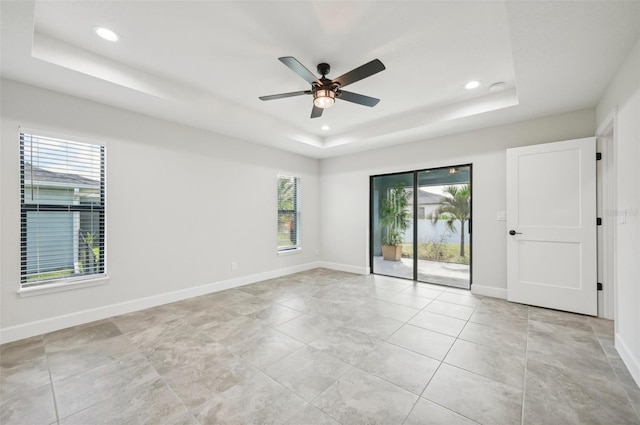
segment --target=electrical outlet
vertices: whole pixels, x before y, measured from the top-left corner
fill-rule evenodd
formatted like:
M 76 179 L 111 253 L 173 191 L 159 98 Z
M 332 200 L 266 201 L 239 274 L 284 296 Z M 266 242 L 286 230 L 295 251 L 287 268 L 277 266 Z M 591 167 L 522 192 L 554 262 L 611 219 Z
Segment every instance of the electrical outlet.
M 231 270 L 233 271 L 237 270 L 237 264 L 236 262 L 232 262 L 231 265 Z

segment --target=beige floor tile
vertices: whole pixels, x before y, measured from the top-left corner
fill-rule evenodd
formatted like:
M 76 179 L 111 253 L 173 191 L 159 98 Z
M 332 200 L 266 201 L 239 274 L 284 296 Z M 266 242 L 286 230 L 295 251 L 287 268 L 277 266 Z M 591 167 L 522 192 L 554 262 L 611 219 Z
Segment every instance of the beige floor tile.
M 4 399 L 16 396 L 26 391 L 34 389 L 50 383 L 49 371 L 45 351 L 44 344 L 42 336 L 30 338 L 6 344 L 0 346 L 0 398 Z
M 477 308 L 469 319 L 469 321 L 491 327 L 526 332 L 528 325 L 528 319 L 512 313 L 503 311 L 497 312 L 484 309 L 481 306 Z
M 2 397 L 0 404 L 0 423 L 4 425 L 49 424 L 56 423 L 56 413 L 51 385 L 48 383 L 37 388 L 27 390 L 14 397 Z
M 311 403 L 340 423 L 352 425 L 367 424 L 393 425 L 402 423 L 419 396 L 357 369 L 353 369 L 351 372 L 341 378 Z
M 543 322 L 555 325 L 565 326 L 574 329 L 582 330 L 588 332 L 593 332 L 591 325 L 590 317 L 581 315 L 536 307 L 529 307 L 529 320 Z
M 346 372 L 352 368 L 348 363 L 307 345 L 286 356 L 265 369 L 265 373 L 306 400 L 311 401 L 324 391 Z
M 107 364 L 53 383 L 58 413 L 61 418 L 69 416 L 97 403 L 119 395 L 123 393 L 134 394 L 139 386 L 152 381 L 158 378 L 158 374 L 141 354 L 133 353 Z
M 341 425 L 313 405 L 307 405 L 307 407 L 298 412 L 288 421 L 286 425 Z
M 467 293 L 457 293 L 445 292 L 438 296 L 436 300 L 465 306 L 469 307 L 474 308 L 480 305 L 482 301 L 482 298 L 474 295 L 467 291 Z
M 304 313 L 298 311 L 278 304 L 273 304 L 265 308 L 248 314 L 248 317 L 254 319 L 259 320 L 270 326 L 275 326 L 300 316 L 304 314 Z
M 360 362 L 363 358 L 383 342 L 378 339 L 357 331 L 345 327 L 341 327 L 327 332 L 326 334 L 312 341 L 310 346 L 351 364 L 355 365 Z
M 307 403 L 288 389 L 259 371 L 254 375 L 226 390 L 216 394 L 208 401 L 194 410 L 197 418 L 201 424 L 258 424 L 285 423 L 299 411 L 306 407 Z
M 228 346 L 250 338 L 255 335 L 262 333 L 268 326 L 260 320 L 248 317 L 249 316 L 239 316 L 209 328 L 205 330 L 206 335 L 224 345 Z
M 640 419 L 634 411 L 622 385 L 617 381 L 601 377 L 586 376 L 574 373 L 564 368 L 534 360 L 527 360 L 527 379 L 525 383 L 524 416 L 523 424 L 528 425 L 544 423 L 560 423 L 568 425 L 589 424 L 615 424 L 620 425 L 640 423 Z
M 483 425 L 518 424 L 523 425 L 566 424 L 640 424 L 640 390 L 614 346 L 614 327 L 611 321 L 512 303 L 501 299 L 475 296 L 468 291 L 375 275 L 358 275 L 324 269 L 315 269 L 93 322 L 0 346 L 0 424 L 36 424 L 51 425 L 60 424 L 155 423 L 166 425 L 197 425 L 216 423 L 326 424 Z
M 345 323 L 344 327 L 358 331 L 378 339 L 385 340 L 389 337 L 404 324 L 401 322 L 378 315 L 369 313 L 360 315 Z
M 63 349 L 60 345 L 50 352 L 50 347 L 47 347 L 47 359 L 52 380 L 56 381 L 72 375 L 92 369 L 108 363 L 121 357 L 127 354 L 136 352 L 137 348 L 132 344 L 128 338 L 123 335 L 120 335 L 102 340 L 89 342 L 80 346 L 74 346 L 70 349 Z
M 185 405 L 191 409 L 200 405 L 211 399 L 214 395 L 231 387 L 257 373 L 258 369 L 250 363 L 225 349 L 214 356 L 209 357 L 198 363 L 191 363 L 178 366 L 163 373 L 162 377 Z
M 456 339 L 450 336 L 411 325 L 405 325 L 387 340 L 388 342 L 430 357 L 437 360 L 442 360 L 445 356 Z
M 453 346 L 445 358 L 444 362 L 517 388 L 522 389 L 524 384 L 525 358 L 524 354 L 519 355 L 512 352 L 502 351 L 492 348 L 458 339 Z
M 177 319 L 182 316 L 169 304 L 151 308 L 113 317 L 112 322 L 119 328 L 122 333 L 126 334 L 143 331 L 151 326 L 156 326 L 161 323 Z
M 387 343 L 382 343 L 379 347 L 364 358 L 358 365 L 359 368 L 416 394 L 420 395 L 435 372 L 441 362 L 398 346 Z
M 466 321 L 436 313 L 434 313 L 427 311 L 421 311 L 408 321 L 409 324 L 445 334 L 450 336 L 457 337 L 465 326 Z
M 401 292 L 388 300 L 389 302 L 416 309 L 421 309 L 425 308 L 428 304 L 432 302 L 432 298 L 426 298 L 418 296 L 403 292 Z
M 405 421 L 403 425 L 473 425 L 477 423 L 454 412 L 427 400 L 420 398 Z
M 465 327 L 458 337 L 461 339 L 501 350 L 511 351 L 517 354 L 522 354 L 525 352 L 527 340 L 527 334 L 526 330 L 516 330 L 504 328 L 496 328 L 471 322 L 468 322 Z
M 290 353 L 304 346 L 303 343 L 285 334 L 272 329 L 267 329 L 262 332 L 250 338 L 229 346 L 230 351 L 250 362 L 258 368 L 263 369 Z
M 369 306 L 369 310 L 381 316 L 402 322 L 406 322 L 418 313 L 421 310 L 414 308 L 408 307 L 390 302 L 381 300 L 377 300 Z
M 463 320 L 468 320 L 473 313 L 475 308 L 456 304 L 440 301 L 436 299 L 423 310 L 431 312 L 436 313 Z
M 522 404 L 522 390 L 504 384 L 444 363 L 438 370 L 424 392 L 423 397 L 468 418 L 487 425 L 520 425 Z
M 138 386 L 134 394 L 128 391 L 124 391 L 117 393 L 112 397 L 105 399 L 69 416 L 60 419 L 60 425 L 91 425 L 137 423 L 170 423 L 188 413 L 187 409 L 162 380 L 158 378 Z
M 418 284 L 413 285 L 402 291 L 403 294 L 407 294 L 415 296 L 422 297 L 430 299 L 435 299 L 442 295 L 446 287 L 438 287 L 434 285 L 424 284 Z
M 43 335 L 45 347 L 47 352 L 51 352 L 60 349 L 68 350 L 82 346 L 91 343 L 105 340 L 114 337 L 122 335 L 120 330 L 111 320 L 104 320 L 87 324 L 69 328 Z
M 303 342 L 308 343 L 332 330 L 337 328 L 343 325 L 343 322 L 331 319 L 324 316 L 312 314 L 305 314 L 298 317 L 273 327 L 275 329 Z

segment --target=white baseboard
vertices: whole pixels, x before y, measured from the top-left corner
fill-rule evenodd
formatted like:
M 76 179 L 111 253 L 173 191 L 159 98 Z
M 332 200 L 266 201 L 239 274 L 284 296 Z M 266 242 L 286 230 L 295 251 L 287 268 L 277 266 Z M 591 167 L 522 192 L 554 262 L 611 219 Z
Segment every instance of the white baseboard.
M 6 343 L 58 330 L 144 309 L 224 290 L 250 284 L 320 267 L 332 268 L 318 261 L 297 266 L 274 270 L 223 281 L 206 284 L 143 298 L 91 309 L 31 322 L 6 328 L 0 329 L 0 344 Z
M 487 296 L 496 298 L 507 299 L 507 288 L 499 288 L 491 286 L 486 286 L 473 283 L 471 286 L 471 291 L 473 294 Z
M 621 358 L 638 386 L 640 386 L 640 359 L 635 357 L 630 350 L 627 345 L 618 333 L 615 333 L 615 347 Z
M 318 262 L 318 267 L 328 268 L 333 270 L 346 272 L 364 275 L 369 275 L 369 267 L 363 267 L 344 264 L 329 262 Z

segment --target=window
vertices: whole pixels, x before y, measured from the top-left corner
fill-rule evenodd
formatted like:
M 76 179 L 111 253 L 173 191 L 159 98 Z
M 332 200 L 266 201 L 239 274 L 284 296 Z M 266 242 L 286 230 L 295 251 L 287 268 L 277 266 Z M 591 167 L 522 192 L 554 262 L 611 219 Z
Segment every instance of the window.
M 278 176 L 278 194 L 277 198 L 278 210 L 278 220 L 277 227 L 278 231 L 277 235 L 278 239 L 278 251 L 294 250 L 300 247 L 300 178 L 287 176 Z
M 26 289 L 47 284 L 62 283 L 104 275 L 105 269 L 105 146 L 69 141 L 21 133 L 20 138 L 21 228 L 21 288 Z

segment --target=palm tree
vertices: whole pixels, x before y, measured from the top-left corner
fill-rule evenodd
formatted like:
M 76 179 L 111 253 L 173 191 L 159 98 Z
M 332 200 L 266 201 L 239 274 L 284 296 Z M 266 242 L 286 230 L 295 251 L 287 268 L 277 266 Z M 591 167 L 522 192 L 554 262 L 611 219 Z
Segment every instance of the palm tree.
M 460 257 L 465 257 L 465 247 L 464 224 L 470 217 L 471 208 L 470 207 L 470 183 L 463 185 L 452 185 L 443 190 L 444 194 L 438 207 L 432 214 L 432 222 L 435 223 L 441 218 L 446 219 L 447 228 L 453 233 L 457 231 L 454 225 L 455 220 L 460 221 Z
M 383 245 L 397 246 L 403 243 L 404 239 L 404 235 L 410 223 L 411 213 L 408 207 L 411 193 L 406 191 L 402 183 L 398 183 L 393 187 L 389 189 L 386 197 L 382 199 L 380 207 L 380 217 L 381 225 L 386 228 L 386 234 L 383 238 Z
M 295 183 L 294 178 L 280 177 L 278 180 L 278 210 L 292 210 L 294 207 L 295 187 Z

